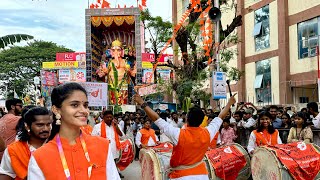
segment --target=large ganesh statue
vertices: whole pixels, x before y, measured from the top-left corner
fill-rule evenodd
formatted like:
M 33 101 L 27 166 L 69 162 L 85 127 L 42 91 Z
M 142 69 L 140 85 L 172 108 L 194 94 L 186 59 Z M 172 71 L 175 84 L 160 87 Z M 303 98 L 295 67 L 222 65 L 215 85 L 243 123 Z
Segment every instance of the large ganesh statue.
M 135 58 L 133 60 L 133 48 L 125 49 L 130 51 L 125 53 L 121 43 L 119 40 L 112 41 L 111 49 L 106 48 L 105 54 L 102 56 L 102 60 L 100 65 L 97 70 L 97 74 L 99 78 L 108 83 L 109 97 L 109 104 L 116 105 L 128 104 L 128 86 L 129 84 L 133 85 L 135 77 L 137 72 Z M 111 55 L 110 58 L 107 56 Z

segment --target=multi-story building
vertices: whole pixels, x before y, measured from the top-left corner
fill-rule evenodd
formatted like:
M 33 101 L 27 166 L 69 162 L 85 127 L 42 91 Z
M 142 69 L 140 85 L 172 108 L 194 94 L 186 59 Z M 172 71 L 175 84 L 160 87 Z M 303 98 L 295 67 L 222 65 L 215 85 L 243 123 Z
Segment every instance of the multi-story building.
M 228 65 L 236 67 L 240 70 L 246 72 L 239 82 L 232 82 L 231 90 L 238 93 L 238 101 L 253 102 L 258 105 L 279 104 L 291 104 L 304 103 L 312 101 L 318 101 L 318 87 L 317 83 L 318 75 L 318 59 L 316 51 L 317 47 L 320 43 L 320 0 L 306 0 L 302 1 L 294 0 L 236 0 L 236 9 L 225 11 L 223 6 L 221 6 L 222 14 L 221 22 L 224 29 L 231 23 L 236 14 L 242 16 L 242 26 L 236 28 L 233 33 L 237 33 L 240 43 L 228 45 L 228 48 L 238 51 Z M 178 18 L 184 6 L 186 6 L 188 0 L 179 0 L 177 6 Z M 229 0 L 228 3 L 233 3 Z

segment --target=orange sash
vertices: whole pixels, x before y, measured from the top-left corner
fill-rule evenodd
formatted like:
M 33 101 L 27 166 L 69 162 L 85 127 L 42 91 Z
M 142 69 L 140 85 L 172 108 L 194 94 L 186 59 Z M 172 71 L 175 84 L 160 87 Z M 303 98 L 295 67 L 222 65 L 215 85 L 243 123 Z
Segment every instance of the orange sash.
M 119 136 L 116 130 L 115 124 L 113 122 L 112 124 L 114 131 L 116 146 L 117 150 L 120 150 L 121 146 Z M 101 137 L 106 138 L 107 138 L 106 133 L 106 124 L 103 120 L 101 123 Z
M 16 141 L 8 146 L 8 151 L 11 161 L 11 165 L 16 175 L 16 178 L 14 179 L 25 179 L 26 175 L 27 177 L 28 164 L 30 159 L 31 153 L 29 148 L 26 142 L 18 141 Z
M 269 134 L 267 130 L 263 130 L 262 132 L 258 132 L 255 130 L 252 132 L 254 133 L 256 138 L 256 142 L 257 146 L 266 145 L 274 145 L 278 144 L 278 130 L 274 130 L 276 131 L 272 134 Z
M 83 126 L 79 129 L 83 130 L 81 131 L 89 135 L 91 135 L 93 129 L 92 126 L 88 125 L 84 125 L 86 126 Z
M 149 138 L 151 137 L 154 141 L 156 143 L 157 141 L 156 140 L 155 131 L 152 129 L 147 130 L 147 129 L 144 128 L 140 130 L 141 135 L 142 133 L 141 139 L 141 143 L 144 145 L 148 145 Z

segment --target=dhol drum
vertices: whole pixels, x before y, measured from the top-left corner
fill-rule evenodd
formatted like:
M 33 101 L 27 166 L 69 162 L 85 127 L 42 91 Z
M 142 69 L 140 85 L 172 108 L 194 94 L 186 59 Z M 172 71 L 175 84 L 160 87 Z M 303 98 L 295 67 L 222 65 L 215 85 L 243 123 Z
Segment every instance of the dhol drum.
M 135 145 L 131 139 L 130 138 L 122 141 L 120 141 L 121 146 L 119 154 L 119 157 L 116 162 L 116 166 L 118 167 L 120 171 L 122 171 L 129 166 L 132 161 L 133 161 L 135 154 Z
M 313 144 L 308 144 L 308 149 L 306 144 L 300 142 L 296 143 L 277 145 L 273 147 L 263 146 L 256 149 L 252 157 L 251 162 L 252 176 L 253 180 L 280 180 L 303 179 L 307 180 L 310 179 L 320 179 L 320 175 L 319 170 L 309 169 L 301 169 L 301 167 L 307 168 L 310 167 L 319 169 L 319 160 L 320 155 L 316 156 L 314 154 L 320 153 L 320 148 Z M 298 163 L 298 162 L 302 163 L 300 167 L 296 167 L 296 169 L 291 169 L 296 174 L 299 170 L 302 174 L 308 171 L 314 173 L 313 178 L 308 177 L 304 177 L 301 174 L 296 177 L 298 178 L 293 178 L 290 173 L 290 168 L 290 163 Z M 285 165 L 287 161 L 289 164 Z M 277 149 L 273 148 L 277 146 Z
M 140 150 L 139 159 L 139 160 L 141 164 L 141 176 L 142 180 L 167 180 L 168 178 L 168 171 L 170 167 L 170 160 L 172 152 L 173 145 L 171 143 L 167 142 L 168 143 L 161 143 L 160 145 L 152 147 L 144 148 Z
M 171 143 L 172 142 L 165 142 L 161 143 L 156 146 L 151 146 L 143 149 L 146 150 L 151 149 L 156 152 L 172 152 L 173 146 Z M 142 158 L 144 157 L 144 153 L 140 153 L 139 155 L 139 159 L 141 163 Z M 141 148 L 140 152 L 142 150 Z
M 234 179 L 241 180 L 246 180 L 250 177 L 251 173 L 250 168 L 250 157 L 245 149 L 241 145 L 234 143 L 236 144 L 232 144 L 207 151 L 204 159 L 206 163 L 209 175 L 209 179 L 217 180 L 224 179 L 230 180 Z

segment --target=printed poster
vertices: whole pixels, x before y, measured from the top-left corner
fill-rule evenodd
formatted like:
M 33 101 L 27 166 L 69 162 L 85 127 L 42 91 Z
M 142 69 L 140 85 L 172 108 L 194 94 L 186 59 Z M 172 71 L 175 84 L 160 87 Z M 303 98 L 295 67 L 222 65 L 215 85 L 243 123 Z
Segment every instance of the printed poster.
M 43 70 L 42 70 L 40 74 L 41 78 L 41 85 L 44 86 L 56 86 L 57 84 L 57 77 L 55 72 L 51 72 Z
M 93 107 L 101 106 L 105 107 L 108 106 L 108 84 L 106 83 L 100 83 L 86 82 L 82 82 L 84 83 L 80 83 L 86 90 L 88 94 L 89 107 Z
M 72 82 L 86 82 L 86 69 L 60 69 L 59 72 L 59 83 Z
M 213 91 L 212 96 L 213 94 L 213 99 L 226 99 L 227 97 L 227 91 L 226 76 L 225 72 L 213 72 Z

